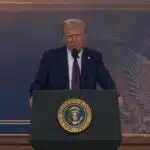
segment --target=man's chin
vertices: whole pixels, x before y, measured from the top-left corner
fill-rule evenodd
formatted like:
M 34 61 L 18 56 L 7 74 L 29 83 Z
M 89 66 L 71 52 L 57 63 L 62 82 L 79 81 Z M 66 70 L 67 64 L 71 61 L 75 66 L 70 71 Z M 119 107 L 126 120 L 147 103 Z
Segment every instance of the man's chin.
M 73 46 L 72 49 L 76 49 L 79 50 L 83 48 L 82 46 Z
M 84 47 L 81 45 L 68 45 L 69 50 L 70 49 L 75 49 L 80 50 Z

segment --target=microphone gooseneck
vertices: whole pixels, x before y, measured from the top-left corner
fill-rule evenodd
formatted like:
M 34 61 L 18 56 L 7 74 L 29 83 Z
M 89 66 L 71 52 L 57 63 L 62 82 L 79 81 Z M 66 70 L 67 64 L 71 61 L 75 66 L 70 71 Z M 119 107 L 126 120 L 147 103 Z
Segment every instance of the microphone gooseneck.
M 80 50 L 74 49 L 72 49 L 72 57 L 75 59 L 79 57 L 78 55 L 79 51 Z

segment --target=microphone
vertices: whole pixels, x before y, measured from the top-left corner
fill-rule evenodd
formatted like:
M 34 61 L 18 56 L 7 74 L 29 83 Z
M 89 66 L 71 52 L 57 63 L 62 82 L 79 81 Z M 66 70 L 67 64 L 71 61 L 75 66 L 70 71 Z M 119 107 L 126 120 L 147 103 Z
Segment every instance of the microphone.
M 72 57 L 75 59 L 80 57 L 78 55 L 79 51 L 78 49 L 72 49 Z

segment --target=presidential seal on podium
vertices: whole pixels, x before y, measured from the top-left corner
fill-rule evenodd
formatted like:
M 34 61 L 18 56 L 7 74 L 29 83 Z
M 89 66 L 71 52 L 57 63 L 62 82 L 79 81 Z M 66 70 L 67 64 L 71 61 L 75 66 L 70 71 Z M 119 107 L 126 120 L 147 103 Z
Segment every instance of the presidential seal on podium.
M 69 132 L 74 133 L 78 133 L 83 131 L 87 129 L 90 125 L 92 118 L 92 113 L 91 109 L 88 104 L 84 101 L 80 99 L 68 99 L 70 100 L 66 100 L 60 107 L 58 111 L 58 119 L 59 123 L 63 129 L 64 129 Z

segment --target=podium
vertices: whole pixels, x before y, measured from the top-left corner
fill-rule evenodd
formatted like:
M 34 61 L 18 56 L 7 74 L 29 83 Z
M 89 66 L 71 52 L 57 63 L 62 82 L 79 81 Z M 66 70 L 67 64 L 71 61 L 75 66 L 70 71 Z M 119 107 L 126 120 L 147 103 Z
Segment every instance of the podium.
M 113 150 L 117 149 L 120 145 L 121 139 L 121 130 L 119 110 L 118 102 L 117 97 L 117 91 L 113 90 L 81 90 L 77 91 L 71 90 L 42 90 L 40 91 L 35 91 L 33 98 L 33 101 L 31 117 L 31 129 L 30 140 L 33 148 L 40 150 L 46 150 L 51 149 L 51 147 L 59 148 L 67 150 L 74 149 L 83 149 L 91 147 L 93 149 Z

